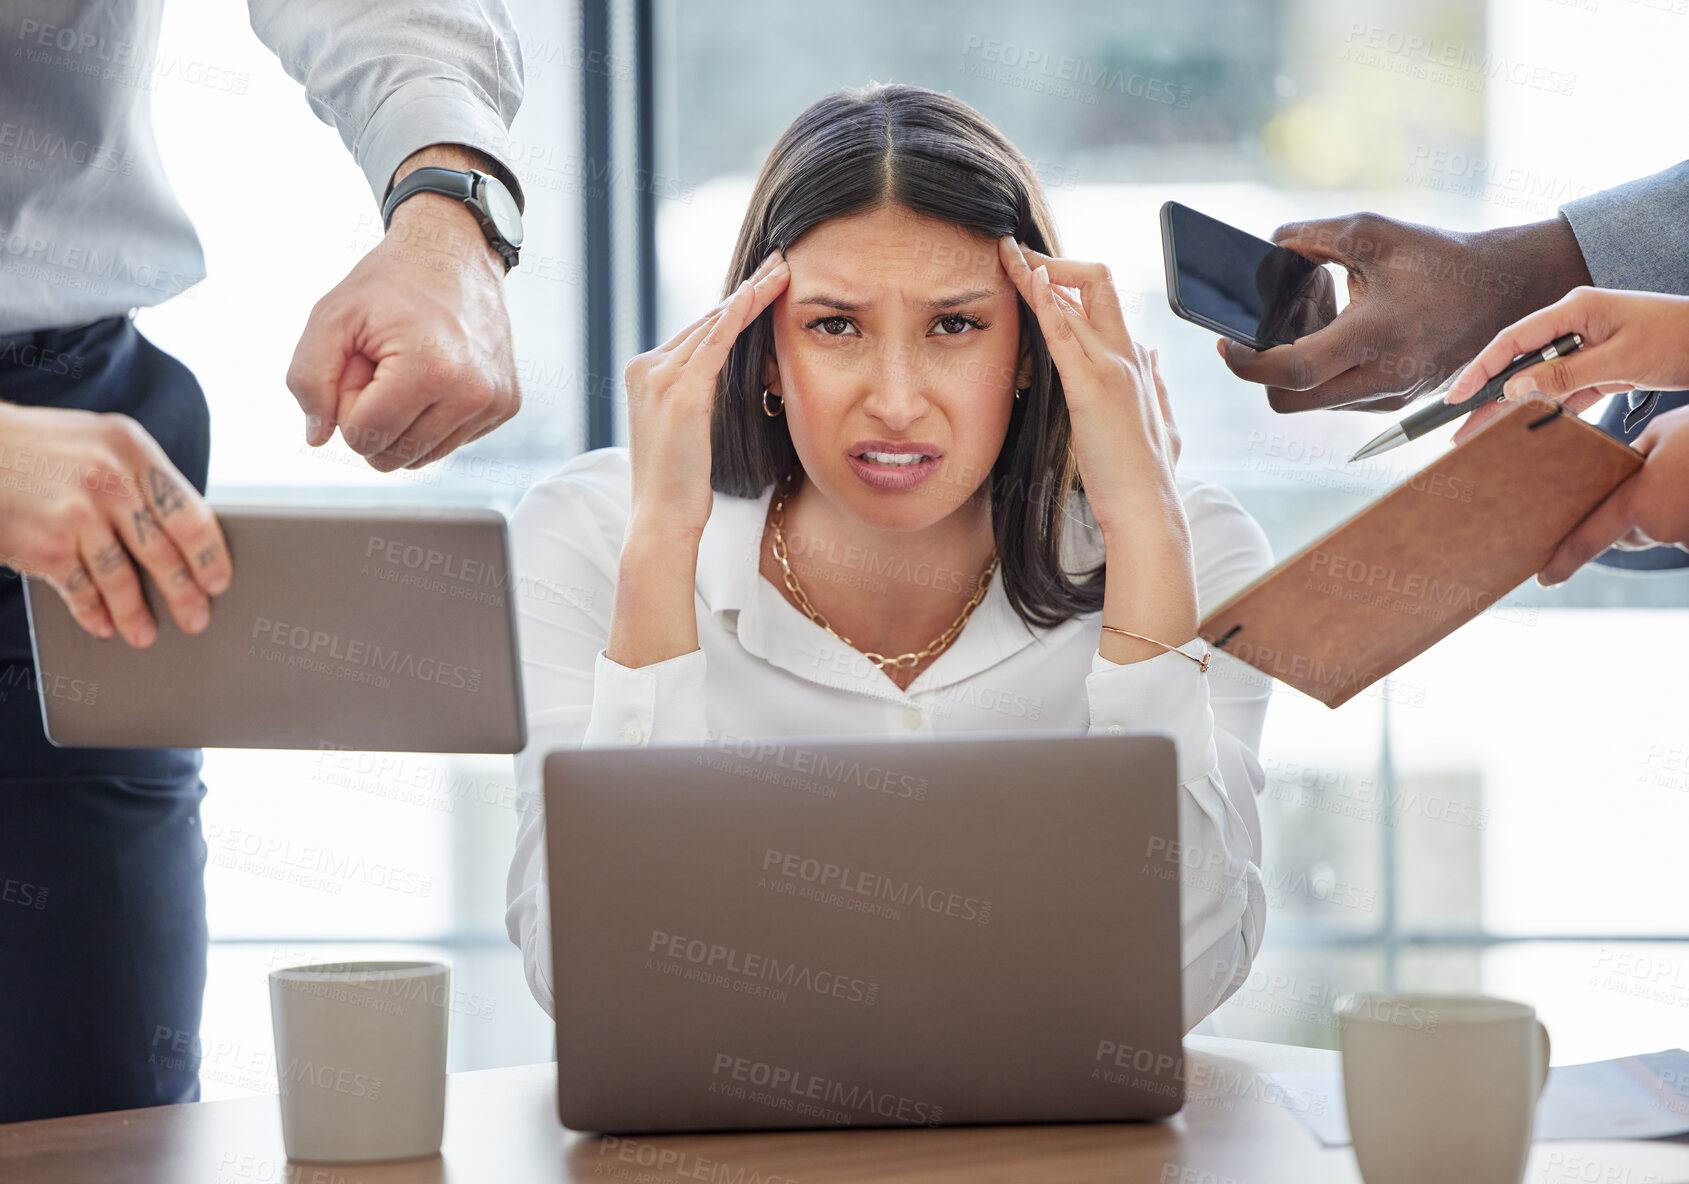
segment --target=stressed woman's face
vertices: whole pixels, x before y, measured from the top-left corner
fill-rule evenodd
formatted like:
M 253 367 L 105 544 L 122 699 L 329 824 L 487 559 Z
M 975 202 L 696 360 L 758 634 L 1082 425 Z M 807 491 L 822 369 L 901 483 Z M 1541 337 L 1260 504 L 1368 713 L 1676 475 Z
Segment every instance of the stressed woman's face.
M 1015 288 L 1000 264 L 996 241 L 945 222 L 892 206 L 822 223 L 786 252 L 791 281 L 771 308 L 776 359 L 764 377 L 771 394 L 782 396 L 790 433 L 808 479 L 855 516 L 878 527 L 917 529 L 945 518 L 986 480 L 1005 439 L 1016 386 L 1025 384 Z

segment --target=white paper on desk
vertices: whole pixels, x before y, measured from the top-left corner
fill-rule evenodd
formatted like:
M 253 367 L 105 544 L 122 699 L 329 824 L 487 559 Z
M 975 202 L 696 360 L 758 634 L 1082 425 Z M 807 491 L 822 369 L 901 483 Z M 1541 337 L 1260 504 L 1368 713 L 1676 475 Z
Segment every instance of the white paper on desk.
M 1649 1139 L 1689 1133 L 1689 1052 L 1679 1049 L 1606 1061 L 1552 1068 L 1535 1114 L 1535 1140 Z M 1291 1108 L 1325 1147 L 1341 1147 L 1351 1143 L 1339 1072 L 1277 1072 L 1264 1075 L 1287 1096 L 1311 1102 Z

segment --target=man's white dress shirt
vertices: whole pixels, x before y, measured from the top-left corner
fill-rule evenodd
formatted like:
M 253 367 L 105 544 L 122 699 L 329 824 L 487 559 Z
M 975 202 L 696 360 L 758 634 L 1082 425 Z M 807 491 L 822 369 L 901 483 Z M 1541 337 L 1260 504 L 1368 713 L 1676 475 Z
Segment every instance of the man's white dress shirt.
M 605 657 L 630 496 L 629 452 L 620 446 L 583 453 L 529 491 L 511 521 L 529 742 L 516 761 L 520 832 L 507 886 L 507 930 L 523 953 L 529 986 L 549 1014 L 553 1001 L 541 770 L 545 754 L 560 749 L 730 742 L 741 737 L 889 735 L 909 738 L 1007 729 L 1102 733 L 1153 729 L 1173 736 L 1178 753 L 1184 1009 L 1187 1030 L 1209 1013 L 1246 977 L 1265 928 L 1261 838 L 1255 800 L 1265 778 L 1257 753 L 1271 681 L 1217 651 L 1206 673 L 1179 652 L 1121 666 L 1099 655 L 1100 613 L 1073 618 L 1053 629 L 1029 629 L 1009 606 L 1000 573 L 960 634 L 905 690 L 797 609 L 759 571 L 771 486 L 755 499 L 717 494 L 700 543 L 695 590 L 700 649 L 635 670 Z M 1271 552 L 1259 525 L 1219 486 L 1181 478 L 1179 485 L 1191 531 L 1199 609 L 1205 613 L 1271 566 Z M 1104 557 L 1094 521 L 1075 494 L 1062 562 L 1069 572 L 1088 570 Z M 834 557 L 859 562 L 861 579 L 896 590 L 897 578 L 931 578 L 933 573 L 874 571 L 875 556 Z M 1162 639 L 1200 657 L 1200 639 Z M 824 606 L 826 586 L 811 579 L 805 589 Z M 804 544 L 787 539 L 796 557 Z
M 249 78 L 226 67 L 157 51 L 163 0 L 10 0 L 0 6 L 0 304 L 0 333 L 74 325 L 160 303 L 198 283 L 206 274 L 201 244 L 171 187 L 153 136 L 149 97 L 162 81 L 203 86 L 208 103 L 244 94 Z M 247 0 L 252 28 L 304 89 L 312 111 L 338 130 L 380 203 L 399 164 L 418 149 L 445 142 L 475 148 L 499 163 L 517 195 L 508 130 L 523 93 L 523 70 L 517 35 L 504 0 Z M 314 177 L 298 174 L 283 148 L 266 176 L 230 178 L 224 202 L 241 204 L 245 187 L 287 187 L 302 205 L 314 202 Z

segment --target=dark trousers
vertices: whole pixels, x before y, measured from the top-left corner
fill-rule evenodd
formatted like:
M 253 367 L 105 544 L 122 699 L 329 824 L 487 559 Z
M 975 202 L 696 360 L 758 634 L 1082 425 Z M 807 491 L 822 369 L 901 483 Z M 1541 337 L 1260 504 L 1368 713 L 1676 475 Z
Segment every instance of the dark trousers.
M 206 973 L 205 862 L 198 806 L 204 794 L 199 750 L 52 747 L 44 736 L 19 578 L 0 566 L 0 1122 L 198 1100 L 198 1031 Z M 188 479 L 203 492 L 208 458 L 209 419 L 203 394 L 190 371 L 141 336 L 125 316 L 76 328 L 0 338 L 0 402 L 127 413 L 145 426 Z M 39 484 L 75 479 L 12 441 L 0 439 L 0 481 Z

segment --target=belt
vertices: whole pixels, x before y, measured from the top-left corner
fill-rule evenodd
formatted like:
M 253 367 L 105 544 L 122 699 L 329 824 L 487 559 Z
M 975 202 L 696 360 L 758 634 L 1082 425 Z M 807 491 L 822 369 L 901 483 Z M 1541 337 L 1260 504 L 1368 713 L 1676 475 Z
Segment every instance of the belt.
M 114 318 L 108 316 L 69 326 L 57 326 L 0 334 L 0 352 L 30 346 L 37 348 L 58 351 L 67 339 L 105 321 Z M 122 317 L 127 314 L 115 314 Z

